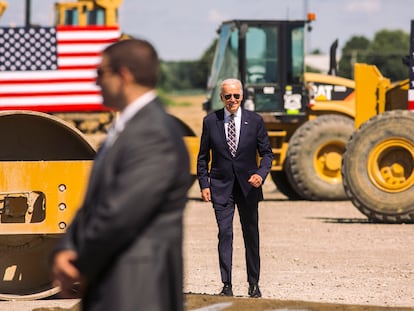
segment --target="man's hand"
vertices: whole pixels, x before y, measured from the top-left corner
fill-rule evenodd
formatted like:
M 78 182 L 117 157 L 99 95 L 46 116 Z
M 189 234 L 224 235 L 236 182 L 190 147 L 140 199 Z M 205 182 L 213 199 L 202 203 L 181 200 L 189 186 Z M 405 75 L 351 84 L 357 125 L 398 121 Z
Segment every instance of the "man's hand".
M 55 255 L 53 260 L 52 271 L 54 279 L 53 284 L 60 287 L 61 291 L 59 294 L 60 297 L 65 298 L 80 298 L 83 296 L 86 286 L 86 281 L 80 272 L 74 264 L 77 258 L 77 253 L 72 250 L 64 250 L 59 252 Z
M 248 181 L 253 187 L 257 188 L 261 186 L 263 180 L 261 176 L 257 174 L 253 174 L 249 179 Z
M 204 202 L 210 202 L 211 200 L 211 195 L 210 190 L 209 188 L 205 188 L 201 190 L 201 197 Z

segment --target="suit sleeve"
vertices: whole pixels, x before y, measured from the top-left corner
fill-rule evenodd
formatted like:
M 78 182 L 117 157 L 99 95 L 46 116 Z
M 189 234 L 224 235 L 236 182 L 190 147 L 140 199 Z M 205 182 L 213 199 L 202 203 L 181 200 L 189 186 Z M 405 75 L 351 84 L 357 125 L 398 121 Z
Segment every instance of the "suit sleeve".
M 265 180 L 271 168 L 273 159 L 273 154 L 270 143 L 265 125 L 263 120 L 260 116 L 260 120 L 258 125 L 257 142 L 257 148 L 259 155 L 261 158 L 259 166 L 257 173 L 262 177 L 263 181 Z
M 210 159 L 210 137 L 208 125 L 207 121 L 205 116 L 203 123 L 202 132 L 200 140 L 200 147 L 197 159 L 197 175 L 200 187 L 200 189 L 209 188 L 209 167 L 208 167 Z

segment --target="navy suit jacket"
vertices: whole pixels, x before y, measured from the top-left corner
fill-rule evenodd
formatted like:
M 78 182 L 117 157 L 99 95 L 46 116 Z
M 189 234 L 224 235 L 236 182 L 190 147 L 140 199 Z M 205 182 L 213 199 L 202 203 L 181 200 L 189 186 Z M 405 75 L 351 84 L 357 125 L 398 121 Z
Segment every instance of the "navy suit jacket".
M 213 203 L 226 204 L 233 190 L 233 186 L 236 178 L 241 188 L 244 196 L 248 201 L 252 200 L 257 201 L 263 200 L 262 187 L 256 188 L 250 185 L 248 181 L 251 175 L 256 174 L 260 175 L 264 182 L 269 171 L 272 165 L 273 155 L 264 122 L 261 116 L 254 112 L 242 109 L 240 131 L 238 148 L 234 159 L 231 155 L 226 139 L 224 124 L 224 108 L 205 116 L 203 123 L 203 127 L 197 163 L 197 173 L 199 184 L 201 189 L 210 188 Z M 262 158 L 258 164 L 258 154 Z M 211 166 L 209 170 L 209 163 L 211 159 Z

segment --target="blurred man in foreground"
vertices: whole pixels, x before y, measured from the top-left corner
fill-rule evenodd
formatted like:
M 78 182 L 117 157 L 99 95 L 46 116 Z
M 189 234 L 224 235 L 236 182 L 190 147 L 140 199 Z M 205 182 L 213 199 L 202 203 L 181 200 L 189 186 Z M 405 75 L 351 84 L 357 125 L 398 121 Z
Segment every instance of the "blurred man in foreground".
M 159 59 L 153 46 L 148 41 L 133 39 L 118 42 L 106 48 L 97 71 L 97 83 L 101 89 L 104 105 L 120 111 L 120 115 L 97 154 L 91 174 L 87 191 L 82 205 L 54 254 L 52 268 L 56 285 L 61 286 L 61 296 L 67 298 L 82 297 L 82 311 L 93 310 L 146 310 L 183 310 L 182 223 L 187 191 L 190 185 L 189 162 L 187 151 L 182 139 L 182 133 L 173 120 L 165 111 L 154 90 L 158 80 L 159 70 Z

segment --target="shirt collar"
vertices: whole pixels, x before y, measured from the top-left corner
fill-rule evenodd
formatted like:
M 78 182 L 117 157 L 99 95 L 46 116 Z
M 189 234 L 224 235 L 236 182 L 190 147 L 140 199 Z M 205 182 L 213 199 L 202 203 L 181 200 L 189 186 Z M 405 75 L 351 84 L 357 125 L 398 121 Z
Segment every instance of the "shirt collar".
M 234 114 L 236 119 L 238 116 L 240 119 L 241 115 L 241 108 L 239 107 L 237 111 Z M 228 119 L 229 118 L 231 114 L 228 110 L 224 108 L 225 118 L 226 119 Z
M 120 114 L 114 125 L 115 129 L 120 132 L 124 129 L 126 123 L 139 111 L 146 105 L 156 98 L 156 91 L 152 90 L 145 93 L 141 96 L 136 99 L 127 106 Z

